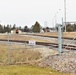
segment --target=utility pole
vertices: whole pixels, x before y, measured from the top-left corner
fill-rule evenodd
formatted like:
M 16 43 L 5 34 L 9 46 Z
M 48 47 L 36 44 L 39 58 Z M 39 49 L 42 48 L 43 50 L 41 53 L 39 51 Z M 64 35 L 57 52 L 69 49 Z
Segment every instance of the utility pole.
M 66 33 L 66 0 L 64 0 L 64 19 L 65 31 Z
M 59 24 L 58 27 L 58 51 L 61 56 L 62 50 L 62 25 Z
M 9 31 L 7 37 L 8 35 L 8 64 L 10 64 L 10 46 L 9 35 Z
M 58 11 L 55 15 L 55 28 L 57 25 L 57 15 Z

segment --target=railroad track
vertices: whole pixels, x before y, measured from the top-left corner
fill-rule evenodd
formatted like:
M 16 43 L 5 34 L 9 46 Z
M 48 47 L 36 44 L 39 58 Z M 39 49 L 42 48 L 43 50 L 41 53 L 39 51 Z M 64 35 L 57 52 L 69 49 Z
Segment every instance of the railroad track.
M 38 36 L 44 37 L 55 38 L 59 38 L 56 36 L 51 36 L 43 35 L 31 34 L 26 34 L 26 35 Z M 70 38 L 66 37 L 62 37 L 62 39 L 73 40 L 73 39 L 76 40 L 76 38 L 68 37 Z M 23 34 L 22 33 L 22 35 L 23 35 Z M 24 35 L 25 35 L 25 34 L 24 34 Z
M 55 47 L 53 48 L 58 48 L 58 44 L 57 43 L 53 43 L 41 42 L 36 42 L 37 45 L 41 45 Z M 76 50 L 76 45 L 70 45 L 62 44 L 62 48 L 64 49 L 71 50 Z M 23 43 L 27 43 L 28 45 L 29 41 L 25 41 L 15 40 L 9 40 L 10 43 L 11 42 Z M 0 41 L 8 41 L 8 40 L 6 40 L 0 39 Z
M 63 43 L 62 48 L 70 50 L 76 50 L 76 45 L 74 44 L 70 44 L 66 45 L 68 44 L 64 44 Z M 28 35 L 36 36 L 45 37 L 54 38 L 58 39 L 58 37 L 56 36 L 49 36 L 43 35 L 31 34 L 25 34 Z M 53 43 L 47 44 L 49 43 L 45 44 L 48 46 L 52 46 L 53 47 L 58 48 L 58 44 L 57 43 Z M 66 37 L 62 37 L 62 39 L 64 39 L 65 41 L 65 39 L 69 40 L 73 41 L 71 40 L 76 41 L 76 38 L 68 37 L 70 38 Z

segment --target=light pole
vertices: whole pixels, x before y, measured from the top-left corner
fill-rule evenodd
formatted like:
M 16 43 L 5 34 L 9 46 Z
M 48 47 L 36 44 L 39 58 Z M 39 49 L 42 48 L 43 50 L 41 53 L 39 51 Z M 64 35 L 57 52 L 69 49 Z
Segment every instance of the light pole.
M 64 0 L 64 19 L 65 23 L 64 21 L 65 29 L 65 33 L 66 31 L 66 0 Z
M 52 20 L 52 24 L 54 28 L 56 24 L 56 14 L 55 14 Z
M 52 20 L 52 21 L 53 28 L 55 28 L 57 24 L 57 13 L 59 12 L 56 12 Z
M 59 9 L 58 12 L 55 13 L 55 15 L 52 20 L 53 27 L 55 27 L 56 29 L 57 23 L 57 15 L 61 9 Z M 54 21 L 53 22 L 53 20 L 54 20 Z M 55 25 L 54 26 L 54 24 L 55 24 Z
M 61 9 L 59 9 L 57 13 L 55 15 L 55 28 L 57 25 L 57 15 Z
M 57 15 L 58 11 L 55 15 L 55 28 L 57 25 Z
M 54 19 L 55 15 L 52 20 L 53 32 L 54 30 Z

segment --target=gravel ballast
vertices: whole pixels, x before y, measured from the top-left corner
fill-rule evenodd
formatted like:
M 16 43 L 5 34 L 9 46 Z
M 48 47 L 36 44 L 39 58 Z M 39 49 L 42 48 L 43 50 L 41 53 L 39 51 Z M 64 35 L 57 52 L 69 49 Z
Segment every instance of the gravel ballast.
M 69 52 L 64 52 L 60 55 L 58 54 L 54 55 L 50 55 L 44 58 L 39 64 L 40 67 L 51 67 L 56 70 L 62 72 L 76 73 L 76 51 L 67 51 Z

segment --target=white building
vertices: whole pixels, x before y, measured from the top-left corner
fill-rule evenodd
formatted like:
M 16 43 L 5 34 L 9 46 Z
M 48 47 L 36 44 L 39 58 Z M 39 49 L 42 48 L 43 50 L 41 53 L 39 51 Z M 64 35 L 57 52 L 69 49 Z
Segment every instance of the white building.
M 16 29 L 12 30 L 11 29 L 11 34 L 16 34 Z M 23 32 L 20 30 L 18 30 L 18 33 L 21 34 Z

